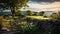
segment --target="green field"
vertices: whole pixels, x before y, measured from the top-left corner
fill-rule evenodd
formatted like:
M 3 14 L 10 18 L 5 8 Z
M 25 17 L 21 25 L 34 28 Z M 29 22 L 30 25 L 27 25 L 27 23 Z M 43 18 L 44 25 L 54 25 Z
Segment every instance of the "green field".
M 42 16 L 26 16 L 29 18 L 41 19 L 49 19 L 51 18 L 46 18 Z

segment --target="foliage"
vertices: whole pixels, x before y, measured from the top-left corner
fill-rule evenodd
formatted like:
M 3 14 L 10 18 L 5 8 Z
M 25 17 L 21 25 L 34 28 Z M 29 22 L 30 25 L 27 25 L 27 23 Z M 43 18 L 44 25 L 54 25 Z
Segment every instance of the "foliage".
M 42 11 L 38 13 L 40 14 L 38 15 L 43 16 L 44 15 L 44 11 Z
M 32 11 L 29 10 L 25 13 L 27 13 L 27 15 L 32 16 Z
M 59 22 L 55 23 L 52 27 L 51 32 L 51 34 L 60 34 L 60 23 Z
M 60 11 L 56 12 L 58 13 L 53 13 L 49 16 L 52 18 L 56 19 L 60 19 Z
M 22 11 L 21 10 L 17 10 L 16 15 L 22 15 Z
M 38 12 L 34 12 L 33 15 L 33 16 L 37 16 L 38 14 Z
M 38 24 L 36 25 L 32 23 L 28 22 L 26 23 L 25 24 L 23 23 L 23 24 L 17 24 L 17 25 L 15 25 L 18 30 L 20 30 L 20 29 L 24 31 L 24 34 L 43 34 L 43 32 L 45 32 L 44 29 L 40 26 Z M 38 26 L 37 25 L 38 25 Z
M 15 13 L 15 12 L 18 8 L 27 7 L 28 6 L 27 3 L 29 0 L 0 0 L 0 7 L 4 9 L 5 8 L 10 8 L 13 14 Z
M 60 11 L 58 11 L 58 16 L 59 18 L 57 19 L 60 19 Z
M 0 0 L 0 4 L 1 3 L 0 5 L 2 5 L 5 7 L 23 7 L 27 5 L 26 2 L 27 4 L 28 0 Z
M 46 18 L 49 16 L 42 16 Z
M 50 17 L 55 18 L 53 19 L 58 19 L 59 17 L 60 16 L 56 13 L 52 13 Z

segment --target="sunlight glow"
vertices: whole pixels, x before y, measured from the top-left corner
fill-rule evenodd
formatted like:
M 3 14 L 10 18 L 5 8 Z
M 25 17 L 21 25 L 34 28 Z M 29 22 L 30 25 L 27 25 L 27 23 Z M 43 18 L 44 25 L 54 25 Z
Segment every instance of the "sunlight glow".
M 28 2 L 29 8 L 33 8 L 32 11 L 34 8 L 38 10 L 35 11 L 39 10 L 37 11 L 60 11 L 60 2 L 55 2 L 47 4 L 43 3 L 44 4 L 40 3 L 30 2 L 29 4 Z

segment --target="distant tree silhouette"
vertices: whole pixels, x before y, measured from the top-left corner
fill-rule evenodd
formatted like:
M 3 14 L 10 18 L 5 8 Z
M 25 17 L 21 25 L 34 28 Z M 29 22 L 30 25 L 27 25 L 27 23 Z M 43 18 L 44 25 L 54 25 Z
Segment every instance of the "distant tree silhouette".
M 27 13 L 27 15 L 32 16 L 32 12 L 33 11 L 29 10 L 25 13 Z
M 58 19 L 59 17 L 60 16 L 56 13 L 52 13 L 50 17 L 52 17 L 54 19 Z
M 42 11 L 38 13 L 40 14 L 38 15 L 43 16 L 45 12 L 43 11 Z
M 33 15 L 33 16 L 37 16 L 38 14 L 38 12 L 34 12 Z
M 60 11 L 58 11 L 58 19 L 60 19 Z

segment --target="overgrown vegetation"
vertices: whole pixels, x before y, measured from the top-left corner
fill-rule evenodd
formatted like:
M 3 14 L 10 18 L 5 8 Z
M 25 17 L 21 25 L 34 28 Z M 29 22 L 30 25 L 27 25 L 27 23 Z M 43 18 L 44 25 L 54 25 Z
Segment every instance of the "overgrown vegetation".
M 56 19 L 60 19 L 60 12 L 56 13 L 52 13 L 50 16 L 51 18 Z
M 26 11 L 26 15 L 22 14 L 22 11 L 17 9 L 23 8 L 22 7 L 28 7 L 27 3 L 29 0 L 0 0 L 0 7 L 3 8 L 3 11 L 4 9 L 11 9 L 12 15 L 0 15 L 0 16 L 2 16 L 3 18 L 0 20 L 0 31 L 2 31 L 3 26 L 4 28 L 7 28 L 6 30 L 9 30 L 10 31 L 18 30 L 21 31 L 23 34 L 60 34 L 60 28 L 59 27 L 60 27 L 60 21 L 59 20 L 60 20 L 60 12 L 51 14 L 49 18 L 47 18 L 48 16 L 44 16 L 44 13 L 46 12 L 42 11 L 41 12 L 33 12 L 31 10 Z M 46 19 L 52 18 L 52 19 L 59 19 L 59 20 L 56 21 L 56 20 L 46 20 Z M 0 32 L 0 34 L 3 32 Z M 47 26 L 48 26 L 48 29 Z M 43 18 L 45 18 L 43 19 Z M 53 26 L 51 27 L 51 26 Z M 37 19 L 36 19 L 37 18 Z M 45 19 L 45 20 L 44 20 Z M 49 27 L 50 27 L 50 28 Z M 20 33 L 20 32 L 19 32 Z M 49 33 L 50 32 L 50 33 Z

